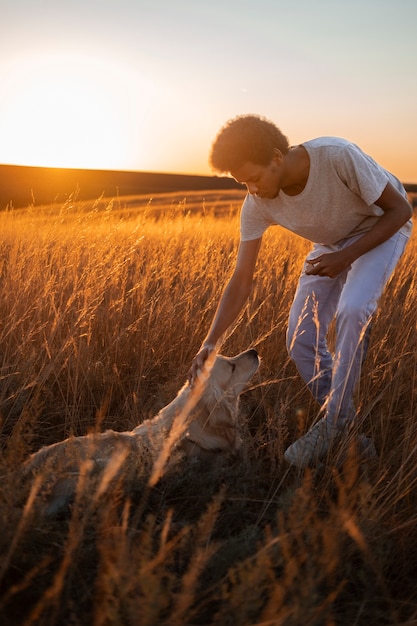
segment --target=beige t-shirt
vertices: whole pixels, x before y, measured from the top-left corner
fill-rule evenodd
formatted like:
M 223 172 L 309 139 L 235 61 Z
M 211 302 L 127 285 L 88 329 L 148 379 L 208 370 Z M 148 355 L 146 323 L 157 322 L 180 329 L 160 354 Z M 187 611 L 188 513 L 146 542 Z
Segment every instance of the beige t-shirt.
M 295 196 L 289 196 L 281 190 L 275 199 L 267 199 L 248 194 L 243 204 L 241 214 L 241 241 L 258 239 L 270 225 L 280 225 L 301 236 L 315 243 L 330 245 L 349 237 L 368 231 L 383 213 L 382 209 L 374 204 L 390 181 L 406 198 L 406 193 L 400 181 L 377 163 L 357 146 L 343 139 L 334 137 L 322 137 L 301 144 L 308 152 L 310 159 L 310 172 L 305 188 L 301 193 Z M 400 229 L 408 236 L 411 231 L 411 220 Z

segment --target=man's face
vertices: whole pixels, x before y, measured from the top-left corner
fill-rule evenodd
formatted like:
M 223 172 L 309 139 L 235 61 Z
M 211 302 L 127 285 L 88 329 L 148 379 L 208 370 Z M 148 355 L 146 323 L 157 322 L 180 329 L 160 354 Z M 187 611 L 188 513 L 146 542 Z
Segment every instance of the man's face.
M 281 188 L 282 156 L 280 152 L 279 155 L 275 155 L 268 165 L 261 165 L 250 162 L 247 162 L 232 172 L 230 172 L 234 179 L 241 184 L 245 184 L 248 190 L 249 194 L 255 195 L 262 198 L 267 198 L 271 199 L 277 197 Z

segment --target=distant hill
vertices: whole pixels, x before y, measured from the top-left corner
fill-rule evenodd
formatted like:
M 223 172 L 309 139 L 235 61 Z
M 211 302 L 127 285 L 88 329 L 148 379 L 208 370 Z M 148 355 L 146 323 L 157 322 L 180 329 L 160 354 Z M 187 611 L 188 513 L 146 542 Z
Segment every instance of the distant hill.
M 0 165 L 0 210 L 11 204 L 17 208 L 24 207 L 30 204 L 38 205 L 64 201 L 75 192 L 78 200 L 89 200 L 101 197 L 111 197 L 186 191 L 195 191 L 209 189 L 239 189 L 243 188 L 230 177 L 204 176 L 145 172 L 51 168 L 22 166 Z M 411 193 L 417 193 L 417 184 L 405 184 L 407 191 Z
M 193 191 L 208 189 L 238 189 L 243 187 L 232 179 L 227 177 L 187 175 L 176 174 L 120 171 L 51 168 L 20 166 L 0 165 L 0 211 L 10 204 L 17 208 L 33 204 L 38 205 L 64 201 L 72 194 L 76 193 L 78 200 L 89 200 L 104 197 L 129 196 L 139 194 L 152 194 L 168 192 Z

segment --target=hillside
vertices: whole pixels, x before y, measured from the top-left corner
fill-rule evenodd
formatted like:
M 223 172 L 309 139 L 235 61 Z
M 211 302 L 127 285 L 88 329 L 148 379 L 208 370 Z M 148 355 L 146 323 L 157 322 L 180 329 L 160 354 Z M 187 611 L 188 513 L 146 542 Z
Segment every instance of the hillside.
M 0 165 L 0 210 L 11 204 L 17 208 L 26 206 L 32 203 L 36 205 L 65 201 L 69 195 L 76 193 L 78 199 L 82 200 L 95 199 L 102 196 L 107 197 L 209 189 L 227 189 L 242 188 L 233 179 L 224 177 L 141 172 L 70 169 Z
M 104 197 L 127 196 L 185 191 L 237 189 L 243 188 L 229 177 L 206 176 L 145 172 L 51 168 L 5 165 L 0 165 L 0 211 L 10 205 L 16 208 L 24 207 L 30 204 L 39 205 L 64 201 L 74 192 L 79 200 L 89 200 Z M 405 184 L 407 191 L 414 194 L 417 192 L 417 184 Z

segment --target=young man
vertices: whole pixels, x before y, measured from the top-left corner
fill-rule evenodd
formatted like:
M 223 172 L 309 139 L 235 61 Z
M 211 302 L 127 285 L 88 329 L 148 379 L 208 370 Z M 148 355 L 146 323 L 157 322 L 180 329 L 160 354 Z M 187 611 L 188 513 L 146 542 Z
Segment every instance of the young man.
M 356 413 L 353 397 L 366 347 L 369 324 L 383 290 L 403 252 L 411 231 L 412 210 L 401 182 L 352 143 L 336 137 L 321 137 L 290 148 L 287 139 L 273 123 L 259 116 L 247 115 L 230 120 L 221 130 L 212 145 L 211 164 L 214 170 L 232 175 L 237 181 L 246 185 L 248 193 L 241 210 L 241 237 L 235 269 L 223 293 L 210 329 L 190 369 L 191 382 L 228 328 L 235 320 L 250 294 L 255 266 L 263 234 L 270 225 L 278 224 L 313 242 L 313 247 L 304 264 L 289 317 L 287 348 L 301 376 L 322 408 L 324 417 L 285 451 L 285 459 L 292 464 L 303 468 L 326 456 L 334 443 L 340 443 L 350 429 Z M 336 341 L 334 355 L 330 354 L 326 341 L 327 331 L 332 318 L 336 318 Z

